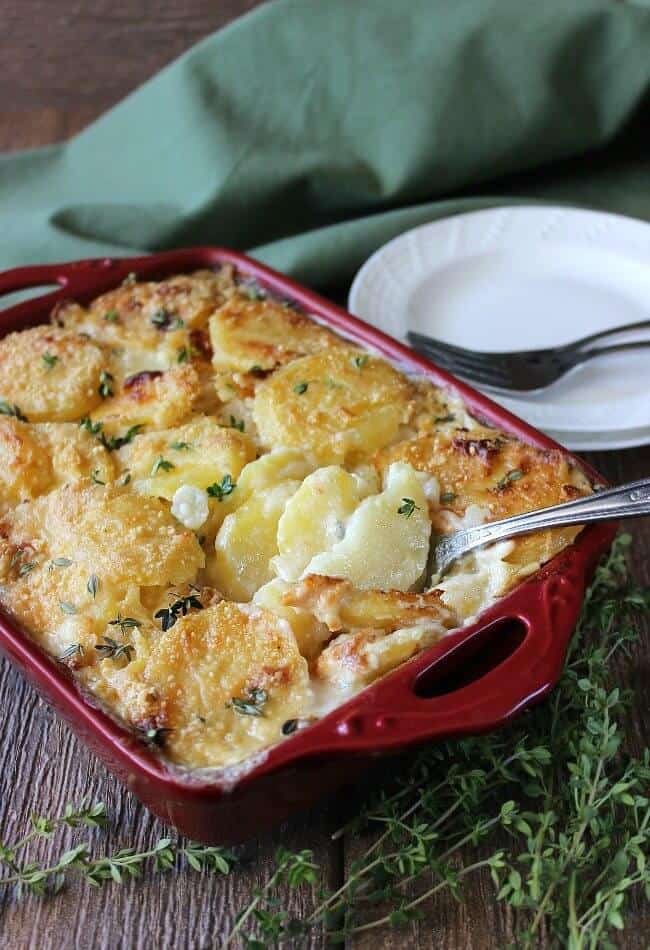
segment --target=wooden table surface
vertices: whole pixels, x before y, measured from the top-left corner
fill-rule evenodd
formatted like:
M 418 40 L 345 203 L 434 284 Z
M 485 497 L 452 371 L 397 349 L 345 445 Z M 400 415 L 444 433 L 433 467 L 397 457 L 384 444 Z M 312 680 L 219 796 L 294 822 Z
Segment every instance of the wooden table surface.
M 0 0 L 0 151 L 58 142 L 73 134 L 197 40 L 257 4 L 255 0 L 95 0 L 92 4 L 73 0 Z M 276 846 L 312 849 L 334 886 L 352 857 L 353 846 L 344 839 L 331 843 L 330 834 L 346 811 L 342 799 L 336 799 L 249 845 L 247 866 L 222 879 L 183 872 L 173 876 L 152 875 L 141 880 L 96 891 L 83 884 L 74 885 L 56 899 L 15 901 L 8 892 L 0 895 L 0 946 L 13 949 L 86 948 L 97 950 L 148 947 L 197 950 L 217 946 L 234 913 L 248 902 L 254 888 L 266 880 Z M 26 829 L 30 812 L 57 813 L 68 800 L 77 802 L 85 795 L 105 801 L 114 818 L 105 846 L 146 847 L 165 831 L 96 761 L 5 661 L 0 662 L 0 706 L 5 712 L 0 749 L 0 840 L 12 840 Z M 488 950 L 508 944 L 514 926 L 510 911 L 494 902 L 492 885 L 478 878 L 468 888 L 464 905 L 445 897 L 427 907 L 425 920 L 397 933 L 386 932 L 355 943 L 355 948 L 430 948 L 449 950 Z M 633 662 L 620 671 L 621 682 L 635 690 L 637 699 L 628 726 L 631 746 L 638 749 L 650 743 L 650 624 L 646 623 L 645 636 L 636 649 Z M 624 481 L 650 474 L 650 447 L 590 455 L 588 460 L 612 481 Z M 650 912 L 640 903 L 629 913 L 620 946 L 640 949 L 650 946 Z M 634 571 L 639 581 L 650 585 L 650 522 L 632 523 Z M 301 897 L 287 896 L 290 907 Z

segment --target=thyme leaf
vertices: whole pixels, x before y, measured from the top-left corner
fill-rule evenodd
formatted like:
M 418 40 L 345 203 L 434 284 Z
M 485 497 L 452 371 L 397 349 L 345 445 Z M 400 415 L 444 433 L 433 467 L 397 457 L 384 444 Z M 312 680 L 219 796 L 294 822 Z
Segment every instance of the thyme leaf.
M 65 661 L 75 656 L 83 656 L 84 651 L 83 646 L 79 643 L 72 643 L 57 657 L 61 661 Z
M 223 427 L 235 429 L 243 433 L 245 430 L 245 424 L 244 420 L 238 420 L 234 415 L 230 414 L 229 419 L 228 425 Z
M 397 514 L 404 515 L 408 520 L 412 515 L 415 509 L 420 510 L 420 506 L 416 505 L 413 499 L 404 497 L 402 500 L 402 504 L 397 508 Z
M 256 717 L 264 717 L 263 707 L 268 700 L 268 694 L 266 690 L 259 688 L 253 688 L 248 690 L 245 696 L 241 697 L 233 697 L 230 701 L 225 704 L 226 708 L 233 708 L 238 714 Z
M 236 483 L 234 483 L 230 474 L 225 474 L 220 482 L 216 482 L 206 488 L 208 496 L 216 498 L 220 503 L 226 497 L 232 493 L 236 487 Z
M 496 484 L 496 490 L 502 490 L 509 484 L 522 478 L 524 473 L 519 469 L 515 469 L 506 473 Z
M 122 617 L 119 612 L 117 616 L 114 620 L 109 621 L 109 626 L 118 626 L 123 636 L 125 635 L 127 630 L 140 627 L 140 623 L 137 619 L 129 617 Z
M 113 375 L 107 371 L 103 370 L 100 373 L 100 380 L 98 390 L 99 394 L 103 400 L 110 397 L 113 395 L 112 383 L 115 381 Z
M 26 422 L 28 421 L 27 417 L 25 416 L 17 405 L 0 399 L 0 414 L 14 417 L 21 421 Z
M 123 657 L 130 661 L 135 651 L 133 645 L 128 643 L 119 643 L 114 639 L 105 635 L 101 637 L 103 642 L 95 645 L 95 649 L 103 660 L 108 658 L 116 660 Z
M 155 461 L 151 469 L 150 476 L 155 477 L 159 471 L 169 471 L 175 468 L 175 464 L 166 459 L 161 454 Z
M 196 595 L 192 594 L 179 598 L 167 607 L 159 610 L 154 614 L 155 618 L 160 620 L 162 632 L 165 632 L 174 626 L 179 616 L 186 616 L 191 609 L 204 609 L 202 603 Z
M 142 430 L 143 424 L 135 424 L 129 428 L 124 435 L 112 436 L 106 436 L 103 432 L 100 437 L 100 441 L 109 452 L 117 450 L 127 444 L 132 442 L 134 437 Z
M 102 431 L 103 427 L 103 423 L 99 422 L 93 422 L 89 417 L 85 416 L 81 418 L 79 424 L 80 428 L 84 429 L 92 435 L 96 435 Z

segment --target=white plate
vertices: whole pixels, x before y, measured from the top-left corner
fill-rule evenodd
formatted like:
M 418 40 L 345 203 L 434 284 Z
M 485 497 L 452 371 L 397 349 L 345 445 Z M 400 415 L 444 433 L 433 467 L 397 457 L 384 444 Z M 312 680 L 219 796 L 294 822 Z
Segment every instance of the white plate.
M 600 433 L 580 432 L 576 433 L 570 432 L 546 430 L 548 435 L 567 448 L 576 452 L 581 452 L 631 448 L 650 444 L 650 428 L 634 430 L 626 430 L 618 432 Z
M 446 341 L 479 350 L 514 350 L 558 345 L 597 331 L 650 318 L 650 224 L 620 216 L 560 207 L 518 206 L 485 210 L 443 219 L 406 232 L 379 249 L 361 268 L 350 289 L 349 310 L 403 341 L 411 328 Z M 633 439 L 650 441 L 650 349 L 605 356 L 576 369 L 541 393 L 493 397 L 542 430 L 553 432 L 568 445 L 571 437 L 615 443 Z

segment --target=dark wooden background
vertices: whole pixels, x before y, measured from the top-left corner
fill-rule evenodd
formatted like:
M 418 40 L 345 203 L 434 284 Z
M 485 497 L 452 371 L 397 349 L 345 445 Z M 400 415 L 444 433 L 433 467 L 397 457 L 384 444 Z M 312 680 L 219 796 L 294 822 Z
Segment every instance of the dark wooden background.
M 257 4 L 257 0 L 99 0 L 0 0 L 0 151 L 39 146 L 69 137 L 199 39 Z M 16 902 L 9 893 L 0 894 L 0 945 L 5 948 L 118 950 L 149 947 L 197 950 L 218 946 L 235 912 L 247 903 L 255 887 L 266 881 L 275 847 L 312 848 L 334 886 L 354 856 L 354 844 L 343 839 L 333 844 L 329 836 L 347 810 L 340 797 L 249 845 L 248 864 L 224 880 L 185 872 L 171 876 L 152 875 L 119 887 L 109 885 L 98 892 L 80 883 L 53 900 Z M 0 751 L 0 840 L 12 840 L 27 829 L 30 812 L 56 813 L 69 801 L 78 802 L 85 794 L 105 801 L 114 817 L 109 835 L 89 835 L 98 847 L 134 846 L 143 849 L 163 835 L 165 829 L 104 771 L 15 672 L 2 660 L 0 664 L 0 707 L 3 711 Z M 495 903 L 491 883 L 477 879 L 468 887 L 465 905 L 445 897 L 427 907 L 425 921 L 393 934 L 374 932 L 354 948 L 436 948 L 440 950 L 492 950 L 508 943 L 514 923 L 508 910 Z M 634 689 L 638 700 L 627 724 L 631 751 L 650 743 L 650 624 L 646 624 L 645 635 L 632 660 L 619 670 L 621 683 Z M 650 447 L 590 455 L 589 459 L 607 478 L 618 482 L 650 474 Z M 650 911 L 641 902 L 630 912 L 620 946 L 641 950 L 650 946 Z M 639 581 L 650 584 L 650 522 L 632 524 L 634 569 Z M 40 854 L 54 856 L 56 846 L 46 841 Z M 295 908 L 301 896 L 286 894 L 288 905 Z

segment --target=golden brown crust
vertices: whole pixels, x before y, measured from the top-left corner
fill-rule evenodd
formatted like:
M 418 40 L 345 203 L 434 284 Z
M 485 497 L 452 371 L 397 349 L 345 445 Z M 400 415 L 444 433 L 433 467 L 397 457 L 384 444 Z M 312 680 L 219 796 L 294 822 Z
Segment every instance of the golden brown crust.
M 92 477 L 105 484 L 114 477 L 115 467 L 110 455 L 102 444 L 75 423 L 44 423 L 30 425 L 11 417 L 0 416 L 0 513 L 7 511 L 23 501 L 28 501 L 76 479 Z
M 70 421 L 89 413 L 101 400 L 99 392 L 101 371 L 108 365 L 108 356 L 101 347 L 80 334 L 49 326 L 38 326 L 33 328 L 9 335 L 0 341 L 0 399 L 17 407 L 31 422 L 48 421 Z
M 40 552 L 39 567 L 47 570 L 47 559 L 64 556 L 84 565 L 89 572 L 119 583 L 142 585 L 161 585 L 178 584 L 192 579 L 203 565 L 204 556 L 193 532 L 186 529 L 170 514 L 168 505 L 156 498 L 143 497 L 119 487 L 94 485 L 88 479 L 67 485 L 33 501 L 18 506 L 0 522 L 0 533 L 15 545 L 29 544 Z
M 347 581 L 318 575 L 309 575 L 301 581 L 289 586 L 283 597 L 284 605 L 305 609 L 326 625 L 333 633 L 347 629 L 373 627 L 386 632 L 391 632 L 400 628 L 430 621 L 451 628 L 457 621 L 452 611 L 443 604 L 440 590 L 434 589 L 422 594 L 396 591 L 360 590 Z
M 91 415 L 93 422 L 101 422 L 109 431 L 139 425 L 154 429 L 170 428 L 183 422 L 192 412 L 201 392 L 200 379 L 195 367 L 189 364 L 182 364 L 165 371 L 145 371 L 127 378 L 119 390 L 116 383 L 113 395 L 107 396 Z
M 223 602 L 181 620 L 155 643 L 143 674 L 144 687 L 156 693 L 156 708 L 150 710 L 150 718 L 141 723 L 148 728 L 152 717 L 156 726 L 171 730 L 166 740 L 166 751 L 174 761 L 195 766 L 224 765 L 241 759 L 243 755 L 280 738 L 282 723 L 303 713 L 308 687 L 307 664 L 298 652 L 291 629 L 286 622 L 260 607 L 250 608 Z M 239 711 L 233 700 L 253 701 L 263 693 L 259 716 Z
M 210 319 L 210 337 L 213 354 L 213 363 L 216 370 L 248 374 L 253 370 L 252 377 L 263 378 L 264 374 L 299 357 L 325 349 L 343 347 L 343 341 L 333 333 L 289 306 L 269 299 L 254 300 L 241 294 L 230 297 L 227 303 L 216 311 Z
M 400 424 L 407 420 L 412 389 L 406 379 L 383 360 L 365 354 L 361 357 L 354 350 L 342 348 L 322 352 L 295 360 L 276 372 L 258 387 L 254 405 L 254 416 L 263 446 L 284 445 L 300 448 L 315 455 L 321 464 L 359 461 L 373 451 L 386 445 L 396 436 Z

